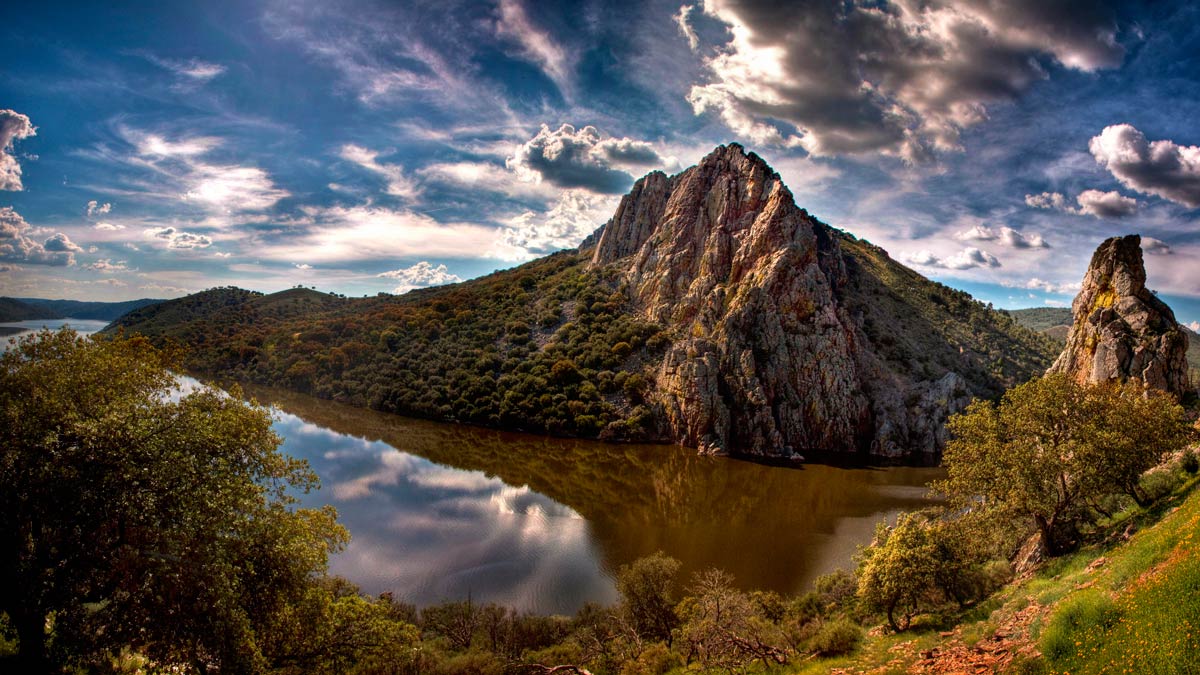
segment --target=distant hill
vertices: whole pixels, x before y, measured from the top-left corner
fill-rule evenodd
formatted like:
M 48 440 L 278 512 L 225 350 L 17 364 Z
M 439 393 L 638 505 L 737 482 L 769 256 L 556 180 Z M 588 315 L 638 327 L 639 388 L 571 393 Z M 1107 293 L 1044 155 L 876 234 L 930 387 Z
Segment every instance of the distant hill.
M 0 322 L 10 322 L 40 319 L 51 319 L 62 318 L 63 315 L 55 313 L 43 307 L 37 306 L 21 300 L 12 298 L 0 297 Z
M 37 309 L 40 313 L 27 319 L 45 319 L 68 318 L 95 320 L 113 320 L 130 311 L 161 302 L 161 299 L 144 299 L 116 302 L 102 302 L 67 300 L 63 299 L 57 300 L 34 298 L 12 298 L 14 300 Z
M 957 290 L 932 281 L 892 260 L 884 250 L 818 221 L 797 207 L 776 173 L 755 155 L 733 144 L 716 150 L 699 165 L 671 178 L 655 171 L 636 183 L 615 216 L 579 250 L 564 251 L 465 283 L 356 300 L 299 288 L 268 295 L 232 288 L 215 289 L 133 311 L 106 328 L 180 340 L 190 348 L 188 366 L 197 372 L 283 387 L 363 407 L 429 418 L 560 435 L 673 442 L 737 454 L 777 456 L 847 453 L 900 458 L 935 453 L 945 439 L 942 421 L 974 396 L 992 397 L 1046 369 L 1058 351 L 1052 341 Z

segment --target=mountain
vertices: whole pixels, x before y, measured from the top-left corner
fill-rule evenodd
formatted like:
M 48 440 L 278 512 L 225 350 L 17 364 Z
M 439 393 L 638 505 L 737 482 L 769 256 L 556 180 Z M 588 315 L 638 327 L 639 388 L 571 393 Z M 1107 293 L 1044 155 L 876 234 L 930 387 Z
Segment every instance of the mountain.
M 1146 275 L 1139 235 L 1106 239 L 1094 253 L 1083 281 L 1081 291 L 1072 303 L 1073 324 L 1064 349 L 1049 371 L 1071 374 L 1079 382 L 1098 382 L 1138 378 L 1147 386 L 1166 391 L 1181 397 L 1190 392 L 1187 357 L 1188 337 L 1169 307 L 1145 287 Z
M 19 302 L 38 308 L 41 315 L 28 318 L 37 319 L 66 318 L 94 320 L 113 320 L 130 311 L 161 302 L 161 299 L 144 299 L 116 302 L 101 302 L 66 300 L 55 300 L 35 298 L 14 298 Z
M 696 166 L 670 177 L 656 171 L 637 181 L 612 218 L 580 247 L 464 283 L 369 299 L 266 296 L 236 289 L 217 289 L 128 314 L 108 328 L 179 339 L 192 348 L 189 365 L 197 371 L 293 389 L 352 404 L 417 416 L 563 435 L 676 442 L 717 452 L 773 457 L 832 453 L 895 458 L 935 454 L 944 440 L 943 419 L 975 396 L 991 397 L 1049 367 L 1056 350 L 1051 341 L 962 293 L 927 279 L 894 261 L 882 249 L 825 225 L 798 207 L 777 174 L 760 158 L 735 144 L 718 148 Z
M 15 298 L 0 297 L 0 322 L 11 322 L 40 319 L 62 318 L 62 315 L 51 312 L 46 309 Z
M 1035 331 L 1046 333 L 1059 328 L 1069 329 L 1073 321 L 1072 309 L 1063 307 L 1040 307 L 1033 308 L 1003 311 L 1013 317 L 1019 324 Z M 1065 333 L 1061 339 L 1065 340 Z

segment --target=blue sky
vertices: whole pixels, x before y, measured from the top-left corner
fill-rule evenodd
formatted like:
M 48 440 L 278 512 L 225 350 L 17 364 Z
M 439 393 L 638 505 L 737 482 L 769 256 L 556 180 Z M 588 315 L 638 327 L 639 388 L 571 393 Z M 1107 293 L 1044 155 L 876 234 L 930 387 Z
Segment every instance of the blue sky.
M 1108 236 L 1137 232 L 1145 236 L 1150 282 L 1188 323 L 1200 317 L 1200 34 L 1200 6 L 1194 3 L 1014 2 L 885 0 L 858 3 L 656 2 L 551 4 L 526 0 L 481 2 L 242 2 L 25 5 L 6 8 L 0 44 L 0 295 L 97 299 L 172 297 L 226 283 L 269 292 L 301 284 L 356 296 L 469 279 L 576 243 L 606 220 L 634 179 L 651 170 L 680 171 L 723 142 L 738 141 L 773 163 L 802 206 L 826 222 L 884 246 L 898 261 L 1001 307 L 1068 305 L 1096 245 Z

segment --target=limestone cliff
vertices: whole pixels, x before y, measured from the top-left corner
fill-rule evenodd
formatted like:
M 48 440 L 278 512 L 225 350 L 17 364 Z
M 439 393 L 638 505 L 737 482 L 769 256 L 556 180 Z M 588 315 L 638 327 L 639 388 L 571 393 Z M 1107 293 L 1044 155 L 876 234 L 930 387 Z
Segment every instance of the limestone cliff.
M 937 452 L 944 442 L 943 419 L 969 402 L 971 392 L 959 373 L 945 372 L 932 377 L 904 377 L 888 368 L 845 301 L 848 272 L 839 234 L 796 206 L 790 191 L 764 161 L 735 144 L 719 148 L 694 167 L 672 178 L 655 172 L 639 181 L 604 228 L 592 256 L 592 267 L 620 267 L 633 308 L 647 319 L 670 327 L 674 339 L 657 371 L 656 397 L 670 439 L 709 451 L 768 456 L 785 456 L 815 452 L 861 452 L 886 457 Z
M 1169 307 L 1145 287 L 1146 277 L 1139 235 L 1110 238 L 1102 243 L 1093 255 L 1080 292 L 1073 302 L 1073 322 L 1065 348 L 1049 371 L 1072 374 L 1078 382 L 1092 383 L 1114 380 L 1140 379 L 1147 387 L 1163 390 L 1181 396 L 1189 389 L 1187 359 L 1188 338 Z

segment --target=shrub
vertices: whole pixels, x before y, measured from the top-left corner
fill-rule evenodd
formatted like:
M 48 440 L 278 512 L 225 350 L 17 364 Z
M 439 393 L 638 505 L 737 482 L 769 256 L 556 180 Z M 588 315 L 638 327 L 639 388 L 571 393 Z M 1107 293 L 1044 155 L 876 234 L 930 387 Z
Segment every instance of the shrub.
M 1196 474 L 1200 469 L 1200 459 L 1192 448 L 1188 448 L 1183 453 L 1180 462 L 1180 466 L 1182 470 L 1189 474 Z
M 841 618 L 824 624 L 810 643 L 811 651 L 822 656 L 837 656 L 847 654 L 853 651 L 861 641 L 863 636 L 863 631 L 861 627 L 848 619 Z

